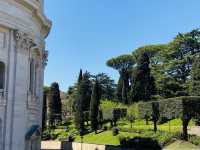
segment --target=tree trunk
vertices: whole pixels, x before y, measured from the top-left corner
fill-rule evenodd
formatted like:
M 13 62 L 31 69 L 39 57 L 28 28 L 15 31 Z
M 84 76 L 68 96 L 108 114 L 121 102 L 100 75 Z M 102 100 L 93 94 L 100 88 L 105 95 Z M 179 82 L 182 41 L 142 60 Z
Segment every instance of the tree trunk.
M 157 121 L 153 121 L 154 123 L 154 132 L 157 132 Z
M 147 125 L 149 125 L 148 120 L 148 118 L 145 118 L 146 124 Z
M 113 127 L 113 121 L 111 119 L 110 123 L 110 126 Z
M 182 119 L 183 133 L 183 140 L 188 141 L 188 134 L 187 129 L 190 119 Z

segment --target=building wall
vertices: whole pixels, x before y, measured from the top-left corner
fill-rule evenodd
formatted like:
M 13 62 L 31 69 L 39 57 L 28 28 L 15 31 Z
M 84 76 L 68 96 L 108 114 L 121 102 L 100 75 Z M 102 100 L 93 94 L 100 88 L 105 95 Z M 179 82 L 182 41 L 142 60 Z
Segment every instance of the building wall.
M 0 0 L 0 62 L 5 63 L 5 81 L 4 88 L 0 90 L 0 150 L 30 150 L 30 139 L 26 140 L 26 134 L 33 125 L 39 125 L 41 128 L 42 105 L 43 79 L 44 69 L 47 57 L 47 53 L 45 50 L 45 38 L 50 30 L 51 24 L 46 18 L 42 12 L 43 12 L 42 8 L 37 0 Z M 34 73 L 34 91 L 30 90 L 30 73 Z M 34 70 L 30 72 L 30 64 L 31 60 L 34 60 Z M 39 150 L 40 146 L 35 149 Z M 25 148 L 26 143 L 27 147 Z

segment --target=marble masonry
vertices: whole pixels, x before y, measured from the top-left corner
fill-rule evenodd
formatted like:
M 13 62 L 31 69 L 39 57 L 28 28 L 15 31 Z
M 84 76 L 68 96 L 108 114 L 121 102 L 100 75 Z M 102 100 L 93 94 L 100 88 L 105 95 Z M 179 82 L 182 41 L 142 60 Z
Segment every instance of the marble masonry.
M 40 142 L 42 115 L 42 107 L 43 103 L 42 99 L 43 95 L 43 85 L 44 71 L 47 60 L 48 53 L 45 49 L 45 38 L 47 37 L 51 27 L 51 22 L 45 17 L 43 8 L 44 2 L 43 0 L 0 0 L 0 150 L 40 150 Z

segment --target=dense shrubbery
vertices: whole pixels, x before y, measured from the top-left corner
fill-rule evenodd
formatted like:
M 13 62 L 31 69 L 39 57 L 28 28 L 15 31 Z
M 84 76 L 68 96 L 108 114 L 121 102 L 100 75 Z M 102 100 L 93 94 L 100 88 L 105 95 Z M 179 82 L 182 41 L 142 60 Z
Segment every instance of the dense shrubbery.
M 199 137 L 195 135 L 192 135 L 190 136 L 188 141 L 192 143 L 192 144 L 199 145 L 200 145 L 200 137 Z

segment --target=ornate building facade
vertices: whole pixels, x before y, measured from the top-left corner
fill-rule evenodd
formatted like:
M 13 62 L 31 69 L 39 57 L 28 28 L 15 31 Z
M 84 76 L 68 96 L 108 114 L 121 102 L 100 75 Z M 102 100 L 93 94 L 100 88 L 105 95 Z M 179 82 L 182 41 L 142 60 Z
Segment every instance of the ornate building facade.
M 43 80 L 44 70 L 47 59 L 47 51 L 45 51 L 45 40 L 51 28 L 51 22 L 45 17 L 43 9 L 43 0 L 0 0 L 0 150 L 40 150 L 40 141 L 42 118 L 42 109 L 43 101 L 42 103 L 43 91 Z

